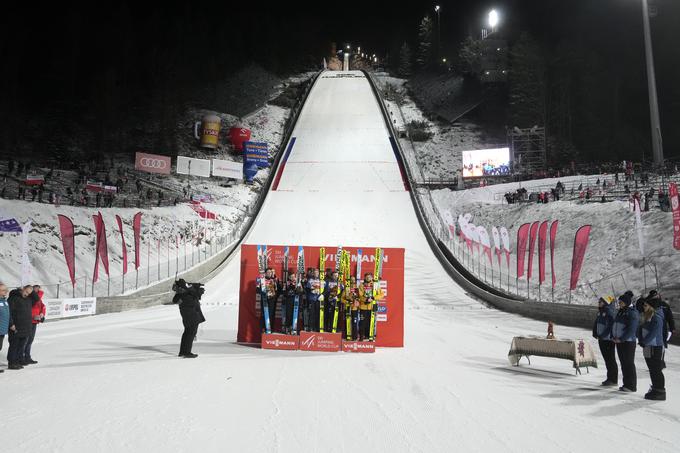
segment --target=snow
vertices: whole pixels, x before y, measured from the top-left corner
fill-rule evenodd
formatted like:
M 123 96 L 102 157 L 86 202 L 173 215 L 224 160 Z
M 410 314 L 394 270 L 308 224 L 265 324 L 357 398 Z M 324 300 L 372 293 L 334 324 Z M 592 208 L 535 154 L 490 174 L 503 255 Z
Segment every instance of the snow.
M 124 449 L 159 451 L 250 451 L 257 452 L 458 451 L 675 451 L 680 440 L 677 347 L 670 347 L 666 377 L 669 401 L 651 403 L 641 399 L 649 380 L 641 353 L 636 354 L 640 391 L 632 395 L 598 387 L 604 376 L 602 368 L 577 377 L 567 361 L 534 357 L 531 366 L 510 367 L 506 357 L 513 335 L 544 334 L 547 325 L 494 310 L 471 298 L 448 277 L 435 259 L 420 230 L 408 193 L 399 184 L 399 173 L 376 100 L 360 72 L 352 78 L 331 78 L 328 72 L 313 88 L 293 135 L 297 139 L 277 191 L 270 192 L 246 243 L 377 245 L 406 247 L 405 306 L 405 348 L 382 348 L 375 354 L 336 354 L 270 351 L 235 344 L 239 285 L 240 255 L 235 253 L 222 272 L 207 284 L 204 305 L 207 322 L 201 326 L 194 349 L 201 356 L 194 360 L 177 359 L 181 323 L 176 307 L 167 306 L 40 325 L 33 351 L 40 364 L 3 375 L 3 442 L 25 451 L 116 451 Z M 556 336 L 563 338 L 591 338 L 586 330 L 556 326 Z
M 500 141 L 496 138 L 488 137 L 479 126 L 463 118 L 452 124 L 446 124 L 429 120 L 408 94 L 405 86 L 406 80 L 389 76 L 379 72 L 374 79 L 383 90 L 388 88 L 397 92 L 403 101 L 399 103 L 394 100 L 386 100 L 386 104 L 398 130 L 403 130 L 407 124 L 413 121 L 424 122 L 428 124 L 428 131 L 433 134 L 431 140 L 412 143 L 415 147 L 417 163 L 423 178 L 428 179 L 455 179 L 456 173 L 462 166 L 462 151 L 476 149 L 494 148 L 498 146 Z M 409 143 L 408 139 L 401 138 L 402 145 Z

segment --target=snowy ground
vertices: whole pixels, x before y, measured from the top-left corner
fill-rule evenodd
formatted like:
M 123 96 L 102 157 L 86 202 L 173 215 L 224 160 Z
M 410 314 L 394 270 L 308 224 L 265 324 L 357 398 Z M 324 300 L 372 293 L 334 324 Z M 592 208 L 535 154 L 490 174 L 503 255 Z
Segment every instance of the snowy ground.
M 668 401 L 650 403 L 641 398 L 650 380 L 638 353 L 639 393 L 624 395 L 598 386 L 605 376 L 602 369 L 576 377 L 568 361 L 534 358 L 531 366 L 511 367 L 506 358 L 512 336 L 544 333 L 546 325 L 490 309 L 471 298 L 449 278 L 437 262 L 421 232 L 408 193 L 404 191 L 376 100 L 361 73 L 338 79 L 327 73 L 314 87 L 293 134 L 297 139 L 277 191 L 271 192 L 246 242 L 399 246 L 406 249 L 405 290 L 405 348 L 383 349 L 372 355 L 266 351 L 234 344 L 236 336 L 240 256 L 236 253 L 221 273 L 207 284 L 205 300 L 206 323 L 200 329 L 195 350 L 201 356 L 194 360 L 176 358 L 181 324 L 176 307 L 160 307 L 41 325 L 33 352 L 40 364 L 2 376 L 4 395 L 3 442 L 25 451 L 118 451 L 123 449 L 157 451 L 251 451 L 256 452 L 459 451 L 675 451 L 680 440 L 680 416 L 678 347 L 669 349 L 667 376 Z M 556 326 L 557 337 L 589 339 L 587 331 Z M 300 206 L 319 207 L 319 215 L 293 216 Z
M 386 99 L 387 108 L 393 115 L 397 129 L 403 129 L 405 125 L 413 121 L 420 121 L 428 123 L 428 131 L 433 134 L 430 140 L 422 142 L 415 142 L 417 161 L 425 179 L 455 179 L 458 171 L 462 166 L 462 151 L 477 149 L 493 148 L 499 146 L 498 139 L 487 137 L 483 130 L 477 125 L 472 122 L 462 119 L 450 125 L 430 121 L 409 96 L 405 87 L 406 80 L 389 76 L 383 73 L 379 73 L 374 77 L 383 91 L 389 86 L 389 90 L 397 91 L 403 100 L 400 105 L 393 99 Z

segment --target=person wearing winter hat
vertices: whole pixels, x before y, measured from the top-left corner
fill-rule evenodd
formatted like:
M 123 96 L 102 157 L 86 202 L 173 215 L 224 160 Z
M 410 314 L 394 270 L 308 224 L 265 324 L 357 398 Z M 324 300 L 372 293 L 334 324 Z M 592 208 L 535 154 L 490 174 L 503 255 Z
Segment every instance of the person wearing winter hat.
M 614 386 L 618 385 L 618 365 L 616 361 L 615 345 L 612 338 L 612 327 L 615 315 L 615 309 L 614 304 L 610 303 L 607 299 L 601 297 L 598 302 L 599 310 L 593 326 L 593 337 L 598 339 L 598 344 L 606 366 L 607 372 L 607 378 L 602 382 L 601 386 Z
M 666 400 L 665 379 L 663 372 L 663 360 L 664 352 L 663 333 L 664 315 L 659 303 L 658 299 L 651 298 L 647 298 L 643 306 L 644 310 L 642 317 L 638 335 L 640 346 L 643 347 L 643 355 L 648 367 L 652 383 L 649 392 L 645 395 L 645 399 L 654 400 Z
M 647 299 L 652 300 L 658 301 L 659 306 L 663 311 L 664 317 L 663 334 L 663 338 L 664 346 L 667 350 L 668 345 L 668 341 L 674 332 L 675 330 L 675 326 L 673 314 L 669 304 L 660 297 L 659 293 L 655 290 L 651 290 L 648 295 Z M 664 366 L 665 369 L 665 363 Z
M 623 384 L 618 390 L 628 392 L 637 392 L 637 379 L 635 363 L 634 361 L 637 337 L 636 336 L 639 324 L 639 313 L 632 304 L 632 295 L 625 293 L 619 297 L 618 302 L 619 309 L 615 317 L 612 329 L 612 336 L 620 362 L 623 379 Z

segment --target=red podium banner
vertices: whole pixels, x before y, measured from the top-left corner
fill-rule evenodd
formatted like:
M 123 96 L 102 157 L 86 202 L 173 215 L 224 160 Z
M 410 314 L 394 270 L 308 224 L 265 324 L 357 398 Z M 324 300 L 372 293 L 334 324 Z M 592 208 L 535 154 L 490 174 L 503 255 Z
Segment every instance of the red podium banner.
M 379 302 L 378 307 L 375 347 L 403 347 L 404 327 L 404 248 L 383 248 L 383 260 L 381 286 L 384 296 Z M 243 343 L 261 343 L 262 335 L 259 300 L 256 296 L 256 280 L 259 276 L 257 260 L 257 244 L 243 244 L 241 250 L 240 293 L 237 341 Z M 351 275 L 356 275 L 357 259 L 357 250 L 362 249 L 361 274 L 373 273 L 375 261 L 375 247 L 342 247 L 351 254 Z M 274 269 L 278 278 L 283 277 L 284 251 L 285 246 L 267 245 L 268 266 Z M 320 246 L 304 246 L 305 268 L 318 268 Z M 334 270 L 337 246 L 325 246 L 326 260 L 326 267 Z M 272 331 L 281 332 L 282 300 L 278 300 L 276 306 L 276 313 L 272 323 Z M 291 244 L 289 248 L 289 268 L 294 271 L 297 260 L 298 246 Z M 298 326 L 303 331 L 302 318 L 303 308 L 301 305 Z M 344 328 L 344 319 L 337 324 L 339 329 Z M 304 349 L 302 344 L 304 340 L 300 339 L 300 349 Z M 342 348 L 339 341 L 336 349 Z
M 335 352 L 339 352 L 341 347 L 341 334 L 339 333 L 300 332 L 299 341 L 299 349 L 305 351 Z
M 263 334 L 262 336 L 261 347 L 264 349 L 287 350 L 297 350 L 299 347 L 300 337 L 293 335 L 269 334 Z

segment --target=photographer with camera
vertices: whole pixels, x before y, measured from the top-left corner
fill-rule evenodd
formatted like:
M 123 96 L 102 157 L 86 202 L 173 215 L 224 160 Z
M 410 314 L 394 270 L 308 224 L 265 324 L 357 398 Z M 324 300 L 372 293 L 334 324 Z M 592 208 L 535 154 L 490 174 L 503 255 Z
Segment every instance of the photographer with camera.
M 197 283 L 187 283 L 182 279 L 178 279 L 173 286 L 173 290 L 176 293 L 173 299 L 173 304 L 178 304 L 184 327 L 184 331 L 181 339 L 180 350 L 178 356 L 185 358 L 196 358 L 198 355 L 191 352 L 193 341 L 196 335 L 199 324 L 205 321 L 200 306 L 200 299 L 204 292 L 203 284 Z

